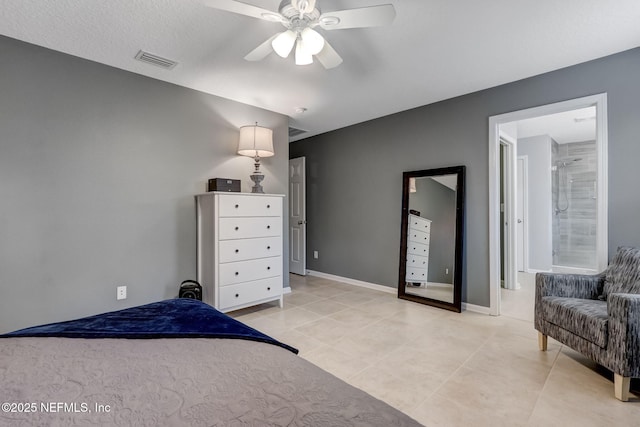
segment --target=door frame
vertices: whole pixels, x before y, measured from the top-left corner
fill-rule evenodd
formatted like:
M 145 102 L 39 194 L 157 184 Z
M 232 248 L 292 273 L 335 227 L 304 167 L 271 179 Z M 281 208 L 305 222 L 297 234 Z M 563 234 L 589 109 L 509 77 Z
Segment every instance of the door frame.
M 500 143 L 500 125 L 511 122 L 572 110 L 594 106 L 596 107 L 596 138 L 598 191 L 597 224 L 597 247 L 598 271 L 602 271 L 606 268 L 608 260 L 608 219 L 607 168 L 608 164 L 607 93 L 593 95 L 493 116 L 489 117 L 489 157 L 488 161 L 489 181 L 489 254 L 490 258 L 489 267 L 490 315 L 500 315 L 500 271 L 501 267 L 500 250 Z M 505 203 L 515 204 L 515 200 L 510 197 Z M 509 227 L 514 227 L 514 223 L 510 223 Z

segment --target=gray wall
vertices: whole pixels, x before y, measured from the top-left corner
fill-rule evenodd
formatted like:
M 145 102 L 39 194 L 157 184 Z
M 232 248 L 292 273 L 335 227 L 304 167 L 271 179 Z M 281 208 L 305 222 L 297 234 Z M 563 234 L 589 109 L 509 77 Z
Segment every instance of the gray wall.
M 552 189 L 551 175 L 552 139 L 548 134 L 526 138 L 517 139 L 517 156 L 527 155 L 528 161 L 528 210 L 525 225 L 528 229 L 528 240 L 529 269 L 537 271 L 551 271 L 552 263 L 552 199 L 551 195 Z
M 455 257 L 456 191 L 428 177 L 416 178 L 416 193 L 410 193 L 409 200 L 409 208 L 419 211 L 421 217 L 431 220 L 430 245 L 428 268 L 428 281 L 436 283 L 453 283 L 453 272 Z
M 640 144 L 637 139 L 640 134 L 640 83 L 640 47 L 625 52 L 508 84 L 399 113 L 295 142 L 290 147 L 291 157 L 307 156 L 308 251 L 319 250 L 319 260 L 307 257 L 309 269 L 395 287 L 398 275 L 401 205 L 402 172 L 462 164 L 467 166 L 464 270 L 463 275 L 463 302 L 489 307 L 488 198 L 488 121 L 490 116 L 604 92 L 608 93 L 609 169 L 609 253 L 613 253 L 618 245 L 640 245 L 640 230 L 634 218 L 640 209 L 640 196 L 630 196 L 627 190 L 629 183 L 640 181 Z
M 239 127 L 256 122 L 273 129 L 276 156 L 264 159 L 266 192 L 287 193 L 288 144 L 287 117 L 10 39 L 0 38 L 0 147 L 0 332 L 174 297 L 180 280 L 196 277 L 196 232 L 194 194 L 206 191 L 206 180 L 214 176 L 242 179 L 243 191 L 249 191 L 253 159 L 235 155 Z M 116 285 L 128 285 L 128 300 L 115 301 Z

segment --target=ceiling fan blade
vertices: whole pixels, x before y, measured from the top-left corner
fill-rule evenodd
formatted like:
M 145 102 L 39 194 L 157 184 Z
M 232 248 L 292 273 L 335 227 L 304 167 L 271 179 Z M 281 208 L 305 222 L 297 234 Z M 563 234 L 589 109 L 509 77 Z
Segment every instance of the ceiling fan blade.
M 271 53 L 273 52 L 272 41 L 280 34 L 275 34 L 246 55 L 244 59 L 248 61 L 259 61 L 263 59 Z
M 389 4 L 375 6 L 330 12 L 322 14 L 319 19 L 319 24 L 322 28 L 327 30 L 370 27 L 387 25 L 393 22 L 396 15 L 395 8 Z
M 326 69 L 330 69 L 336 67 L 342 63 L 343 61 L 341 57 L 325 39 L 324 47 L 315 57 Z
M 279 13 L 265 9 L 249 4 L 233 0 L 197 0 L 202 4 L 209 7 L 255 18 L 271 21 L 280 22 L 284 19 Z

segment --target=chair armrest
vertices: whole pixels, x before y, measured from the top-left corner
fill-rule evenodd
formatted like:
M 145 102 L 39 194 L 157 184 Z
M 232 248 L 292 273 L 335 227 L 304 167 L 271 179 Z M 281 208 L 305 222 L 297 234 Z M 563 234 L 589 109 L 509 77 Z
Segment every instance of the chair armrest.
M 611 359 L 612 366 L 610 369 L 623 376 L 632 377 L 640 377 L 640 294 L 633 294 L 613 293 L 608 296 L 607 301 L 608 325 L 609 333 L 608 352 Z
M 605 276 L 605 272 L 594 275 L 570 274 L 546 273 L 536 273 L 535 288 L 536 300 L 545 296 L 552 296 L 587 299 L 597 299 L 602 293 L 604 285 Z

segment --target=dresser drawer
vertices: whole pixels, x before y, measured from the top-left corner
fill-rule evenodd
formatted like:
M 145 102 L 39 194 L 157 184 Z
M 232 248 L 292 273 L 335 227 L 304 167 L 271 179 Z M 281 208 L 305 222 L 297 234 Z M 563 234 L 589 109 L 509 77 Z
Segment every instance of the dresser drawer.
M 410 255 L 418 255 L 428 257 L 429 253 L 429 245 L 413 242 L 408 242 L 407 247 L 407 256 Z
M 415 255 L 409 254 L 411 255 L 407 255 L 407 260 L 406 264 L 407 268 L 413 267 L 426 269 L 427 267 L 428 269 L 428 262 L 429 258 L 425 256 L 421 256 Z
M 273 237 L 249 239 L 244 239 L 224 240 L 219 242 L 219 262 L 223 263 L 241 261 L 258 258 L 263 258 L 281 255 L 282 237 Z
M 410 242 L 415 242 L 425 244 L 429 244 L 429 240 L 430 234 L 428 233 L 423 232 L 414 230 L 409 230 L 408 237 Z
M 408 267 L 406 270 L 406 281 L 411 282 L 427 282 L 427 270 L 424 268 L 418 268 Z
M 277 257 L 264 258 L 253 260 L 219 264 L 219 285 L 222 287 L 238 283 L 244 282 L 282 275 L 282 256 L 275 256 Z
M 237 218 L 230 217 L 219 219 L 218 235 L 219 240 L 265 237 L 281 236 L 282 232 L 282 220 L 280 217 L 244 218 Z
M 419 217 L 413 216 L 411 216 L 410 219 L 409 229 L 430 233 L 431 222 L 425 219 Z
M 224 310 L 233 307 L 269 298 L 277 298 L 281 297 L 283 288 L 282 280 L 282 276 L 279 276 L 270 278 L 228 286 L 221 287 L 219 295 L 220 299 L 218 306 L 220 310 Z
M 254 196 L 232 195 L 219 195 L 219 216 L 224 217 L 240 217 L 245 216 L 249 217 L 264 216 L 281 216 L 283 209 L 283 198 L 270 196 Z

